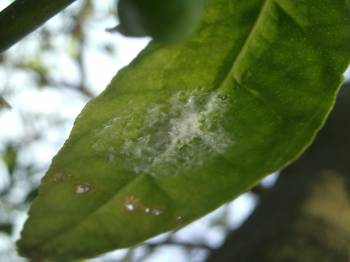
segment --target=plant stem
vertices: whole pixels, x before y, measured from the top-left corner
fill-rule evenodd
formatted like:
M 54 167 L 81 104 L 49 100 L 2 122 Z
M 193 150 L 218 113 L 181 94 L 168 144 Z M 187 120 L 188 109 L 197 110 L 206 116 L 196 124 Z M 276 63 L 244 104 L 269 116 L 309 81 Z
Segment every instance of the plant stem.
M 52 17 L 76 0 L 16 0 L 2 11 L 0 13 L 0 52 L 2 52 L 36 29 Z

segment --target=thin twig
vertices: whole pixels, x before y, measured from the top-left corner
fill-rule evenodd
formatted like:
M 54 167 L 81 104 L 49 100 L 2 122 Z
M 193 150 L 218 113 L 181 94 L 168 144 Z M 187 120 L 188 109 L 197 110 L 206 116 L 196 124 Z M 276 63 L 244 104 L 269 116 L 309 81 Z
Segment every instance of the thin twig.
M 16 0 L 2 11 L 0 13 L 0 52 L 2 52 L 36 29 L 52 17 L 72 3 L 77 0 Z
M 157 248 L 161 246 L 168 245 L 179 246 L 188 249 L 198 249 L 213 250 L 213 248 L 208 245 L 204 243 L 196 243 L 180 241 L 175 240 L 171 239 L 165 239 L 167 240 L 156 242 L 150 242 L 152 243 L 147 242 L 142 245 L 144 246 L 151 249 Z

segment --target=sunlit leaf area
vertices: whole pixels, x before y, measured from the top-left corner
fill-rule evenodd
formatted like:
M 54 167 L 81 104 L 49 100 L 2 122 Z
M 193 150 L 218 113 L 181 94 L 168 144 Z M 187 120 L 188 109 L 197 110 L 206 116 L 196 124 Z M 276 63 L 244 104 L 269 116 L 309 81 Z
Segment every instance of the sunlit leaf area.
M 37 194 L 38 186 L 52 159 L 68 136 L 75 118 L 87 102 L 102 91 L 117 71 L 131 61 L 148 42 L 148 38 L 127 38 L 117 34 L 110 34 L 106 29 L 114 27 L 116 23 L 114 1 L 87 0 L 77 2 L 51 20 L 38 30 L 0 56 L 0 94 L 10 106 L 1 108 L 0 117 L 0 261 L 8 262 L 27 261 L 16 254 L 15 242 L 27 217 L 26 213 L 32 200 Z M 88 261 L 203 261 L 209 252 L 222 244 L 227 233 L 238 227 L 253 209 L 258 200 L 258 194 L 249 192 L 201 219 L 178 231 L 156 237 L 137 247 L 109 253 Z M 263 182 L 260 190 L 273 184 L 276 176 L 272 175 Z M 0 9 L 5 8 L 10 1 L 1 0 Z

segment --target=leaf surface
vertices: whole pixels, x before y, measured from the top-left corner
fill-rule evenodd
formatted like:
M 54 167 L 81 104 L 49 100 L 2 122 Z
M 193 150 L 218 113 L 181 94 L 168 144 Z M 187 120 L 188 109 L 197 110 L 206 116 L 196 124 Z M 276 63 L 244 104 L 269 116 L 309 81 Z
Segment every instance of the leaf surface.
M 77 119 L 69 138 L 56 157 L 42 182 L 38 198 L 33 203 L 18 246 L 21 253 L 31 258 L 66 258 L 89 257 L 118 248 L 131 246 L 157 234 L 182 227 L 237 196 L 255 184 L 266 175 L 282 168 L 296 158 L 310 142 L 324 121 L 332 105 L 350 58 L 350 2 L 343 0 L 248 0 L 209 0 L 200 29 L 194 37 L 183 43 L 166 47 L 152 43 L 127 67 L 120 71 L 105 91 L 87 105 Z

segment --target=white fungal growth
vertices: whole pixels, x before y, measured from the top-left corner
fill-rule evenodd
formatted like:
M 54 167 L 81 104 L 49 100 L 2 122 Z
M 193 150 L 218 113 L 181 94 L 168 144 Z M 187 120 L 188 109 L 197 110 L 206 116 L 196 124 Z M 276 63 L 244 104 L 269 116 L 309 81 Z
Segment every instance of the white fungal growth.
M 228 99 L 227 95 L 221 95 L 216 92 L 197 95 L 193 92 L 191 93 L 179 92 L 168 100 L 163 102 L 151 105 L 146 111 L 141 111 L 137 104 L 129 107 L 129 111 L 125 111 L 114 117 L 96 132 L 96 142 L 93 146 L 94 150 L 105 155 L 111 161 L 121 161 L 125 168 L 136 173 L 144 173 L 152 175 L 174 175 L 185 170 L 202 166 L 209 158 L 222 153 L 233 143 L 233 137 L 223 128 L 222 123 L 227 104 L 224 100 Z
M 84 184 L 80 184 L 76 186 L 75 191 L 78 194 L 83 194 L 89 192 L 91 189 L 90 185 L 86 183 L 82 183 Z
M 135 208 L 134 204 L 130 203 L 126 203 L 125 206 L 128 211 L 134 211 Z
M 182 223 L 183 221 L 183 217 L 181 216 L 177 216 L 176 218 L 177 222 Z
M 160 216 L 162 213 L 162 211 L 158 209 L 155 209 L 151 210 L 151 213 L 156 216 Z

